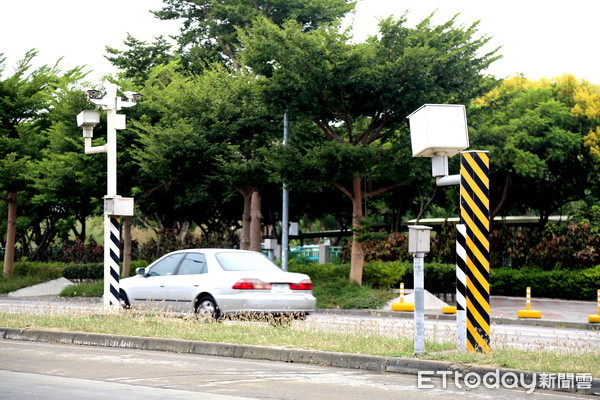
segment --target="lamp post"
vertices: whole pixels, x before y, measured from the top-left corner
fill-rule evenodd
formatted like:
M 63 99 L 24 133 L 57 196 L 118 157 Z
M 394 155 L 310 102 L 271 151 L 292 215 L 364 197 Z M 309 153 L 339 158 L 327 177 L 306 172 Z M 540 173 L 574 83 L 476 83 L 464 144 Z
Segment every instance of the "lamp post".
M 101 98 L 97 98 L 101 93 L 95 89 L 84 90 L 90 103 L 102 107 L 107 113 L 107 136 L 105 145 L 92 146 L 93 129 L 99 123 L 100 117 L 98 110 L 86 110 L 77 115 L 78 126 L 83 129 L 84 145 L 84 154 L 107 153 L 107 193 L 104 200 L 104 309 L 116 308 L 120 303 L 119 284 L 120 235 L 119 216 L 133 216 L 134 204 L 133 198 L 125 198 L 117 195 L 117 130 L 125 129 L 125 115 L 116 113 L 121 109 L 135 105 L 135 100 L 139 99 L 142 95 L 132 92 L 123 92 L 129 100 L 123 100 L 117 93 L 117 86 L 109 83 L 106 88 L 106 94 Z

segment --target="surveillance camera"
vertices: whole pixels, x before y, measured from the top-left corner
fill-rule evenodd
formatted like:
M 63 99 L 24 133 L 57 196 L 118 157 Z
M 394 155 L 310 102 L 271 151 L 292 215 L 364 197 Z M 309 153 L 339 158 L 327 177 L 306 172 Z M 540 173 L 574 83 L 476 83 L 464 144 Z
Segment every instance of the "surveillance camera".
M 139 93 L 131 91 L 126 91 L 124 92 L 123 92 L 126 97 L 132 100 L 136 101 L 140 100 L 143 95 Z
M 93 99 L 99 97 L 101 94 L 102 93 L 98 90 L 91 88 L 84 88 L 83 91 L 88 97 L 88 98 Z

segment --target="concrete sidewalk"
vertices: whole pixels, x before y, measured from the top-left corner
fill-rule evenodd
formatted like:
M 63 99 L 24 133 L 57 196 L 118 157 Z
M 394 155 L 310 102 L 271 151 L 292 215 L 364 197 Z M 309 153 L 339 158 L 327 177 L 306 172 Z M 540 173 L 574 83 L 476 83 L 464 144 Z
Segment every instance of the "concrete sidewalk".
M 24 288 L 11 292 L 6 295 L 9 297 L 25 297 L 48 296 L 57 296 L 64 289 L 69 286 L 73 285 L 73 282 L 63 277 L 57 279 L 42 283 L 32 286 Z

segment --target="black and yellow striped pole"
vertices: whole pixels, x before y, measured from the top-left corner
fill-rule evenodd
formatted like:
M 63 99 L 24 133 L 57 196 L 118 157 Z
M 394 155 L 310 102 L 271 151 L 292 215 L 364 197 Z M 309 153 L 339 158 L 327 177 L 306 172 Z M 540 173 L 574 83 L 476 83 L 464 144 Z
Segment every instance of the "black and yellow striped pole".
M 461 153 L 460 190 L 461 223 L 466 225 L 466 249 L 467 278 L 466 302 L 467 308 L 466 323 L 467 349 L 472 352 L 479 351 L 487 354 L 490 350 L 490 302 L 489 297 L 490 291 L 489 278 L 490 266 L 489 233 L 490 229 L 489 214 L 489 156 L 487 151 L 469 151 Z

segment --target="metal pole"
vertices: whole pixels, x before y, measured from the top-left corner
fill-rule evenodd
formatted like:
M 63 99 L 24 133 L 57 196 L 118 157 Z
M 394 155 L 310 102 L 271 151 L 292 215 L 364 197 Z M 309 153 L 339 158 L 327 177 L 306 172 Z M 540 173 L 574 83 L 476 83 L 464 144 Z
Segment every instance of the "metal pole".
M 282 242 L 281 251 L 282 269 L 287 272 L 288 269 L 288 255 L 289 247 L 288 249 L 289 235 L 289 192 L 286 184 L 284 181 L 283 185 L 283 189 L 282 220 Z M 289 125 L 288 114 L 287 109 L 284 114 L 284 135 L 283 144 L 286 148 L 288 143 Z
M 116 118 L 117 86 L 113 84 L 109 84 L 107 87 L 107 107 L 106 105 L 107 113 L 107 197 L 117 196 L 117 175 L 116 171 L 117 167 L 117 144 L 115 122 Z
M 415 253 L 413 257 L 414 285 L 414 304 L 415 308 L 414 315 L 414 352 L 417 356 L 425 353 L 425 337 L 424 314 L 424 253 Z
M 106 214 L 104 217 L 104 309 L 119 305 L 119 284 L 120 234 L 119 225 L 118 220 Z M 117 86 L 113 84 L 108 84 L 106 97 L 107 123 L 107 197 L 115 197 L 117 194 L 117 143 L 115 122 L 117 109 Z

